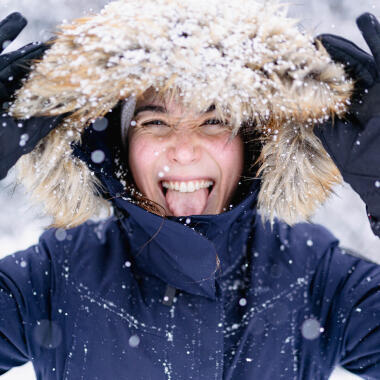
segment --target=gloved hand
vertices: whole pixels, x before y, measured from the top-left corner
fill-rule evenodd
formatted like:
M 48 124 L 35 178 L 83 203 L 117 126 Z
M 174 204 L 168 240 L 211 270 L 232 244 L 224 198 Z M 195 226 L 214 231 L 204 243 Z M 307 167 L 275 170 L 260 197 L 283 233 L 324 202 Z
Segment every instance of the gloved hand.
M 6 54 L 0 56 L 0 103 L 3 103 L 9 100 L 13 94 L 21 85 L 21 79 L 24 78 L 30 69 L 30 62 L 34 59 L 41 58 L 44 52 L 48 49 L 48 45 L 43 44 L 38 42 L 29 44 L 16 51 Z M 8 44 L 16 38 L 26 25 L 27 23 L 26 19 L 20 14 L 16 12 L 6 17 L 5 19 L 0 22 L 0 54 Z
M 12 119 L 5 111 L 0 117 L 0 180 L 4 178 L 9 170 L 16 162 L 21 155 L 28 153 L 36 146 L 38 142 L 50 132 L 55 126 L 59 125 L 62 120 L 66 115 L 62 115 L 55 117 L 32 118 L 24 121 Z M 32 43 L 16 51 L 6 54 L 0 55 L 0 107 L 6 108 L 9 101 L 14 93 L 22 84 L 22 80 L 29 71 L 31 60 L 41 58 L 44 52 L 49 48 L 48 45 Z M 2 52 L 7 44 L 14 40 L 27 23 L 26 19 L 19 13 L 12 13 L 0 22 L 0 52 Z
M 355 91 L 347 120 L 337 120 L 329 122 L 315 128 L 314 132 L 321 140 L 325 148 L 339 169 L 344 179 L 361 197 L 367 206 L 367 210 L 373 216 L 372 220 L 380 220 L 380 24 L 372 14 L 366 13 L 357 18 L 357 24 L 372 53 L 373 57 L 346 39 L 328 34 L 318 36 L 324 46 L 334 60 L 343 64 L 348 74 L 356 80 Z

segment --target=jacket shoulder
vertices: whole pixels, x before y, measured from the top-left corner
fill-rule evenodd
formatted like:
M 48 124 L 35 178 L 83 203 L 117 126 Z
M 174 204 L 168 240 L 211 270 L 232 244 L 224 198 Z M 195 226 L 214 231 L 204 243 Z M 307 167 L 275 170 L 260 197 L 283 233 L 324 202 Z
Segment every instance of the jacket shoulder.
M 298 223 L 292 226 L 289 225 L 276 219 L 274 223 L 271 225 L 267 223 L 261 227 L 267 234 L 269 233 L 274 236 L 278 243 L 282 244 L 286 248 L 291 248 L 297 250 L 307 250 L 316 253 L 325 252 L 329 247 L 339 245 L 339 240 L 327 229 L 322 225 L 311 223 Z
M 88 221 L 78 226 L 71 229 L 64 229 L 60 228 L 56 229 L 51 229 L 47 231 L 42 235 L 41 239 L 50 245 L 63 246 L 66 252 L 69 251 L 78 250 L 82 251 L 86 247 L 92 247 L 106 244 L 109 239 L 115 237 L 115 234 L 119 235 L 119 228 L 114 217 L 112 217 L 99 221 Z
M 279 227 L 279 231 L 280 239 L 288 240 L 289 244 L 293 246 L 302 248 L 307 247 L 317 252 L 324 251 L 333 245 L 339 245 L 339 240 L 328 229 L 323 226 L 319 224 L 309 223 L 298 223 L 293 226 L 285 225 L 282 222 Z
M 67 274 L 71 274 L 71 279 L 80 276 L 81 271 L 85 268 L 100 268 L 107 259 L 112 255 L 113 259 L 124 251 L 125 242 L 115 217 L 111 217 L 104 220 L 98 221 L 87 221 L 81 225 L 70 229 L 53 228 L 46 231 L 41 237 L 38 247 L 48 253 L 54 265 L 63 265 Z
M 276 219 L 273 224 L 266 223 L 264 226 L 261 222 L 256 234 L 256 237 L 259 241 L 257 249 L 265 248 L 268 256 L 267 260 L 285 265 L 294 275 L 302 277 L 305 272 L 313 272 L 326 253 L 339 245 L 339 241 L 331 232 L 321 225 L 310 223 L 299 223 L 291 226 Z

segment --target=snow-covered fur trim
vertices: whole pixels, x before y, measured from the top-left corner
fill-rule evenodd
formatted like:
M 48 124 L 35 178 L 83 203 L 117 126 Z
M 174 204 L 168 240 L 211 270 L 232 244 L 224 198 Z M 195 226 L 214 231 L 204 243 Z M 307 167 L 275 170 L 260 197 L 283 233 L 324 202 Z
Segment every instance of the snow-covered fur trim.
M 87 167 L 71 156 L 71 142 L 79 140 L 84 128 L 98 117 L 103 116 L 121 100 L 133 95 L 138 98 L 149 88 L 156 88 L 160 93 L 180 88 L 182 104 L 204 112 L 213 103 L 219 112 L 228 119 L 236 134 L 244 121 L 251 120 L 263 137 L 264 147 L 260 157 L 262 184 L 259 200 L 259 207 L 265 216 L 276 216 L 290 224 L 310 218 L 317 206 L 330 194 L 332 185 L 341 181 L 339 172 L 313 133 L 313 125 L 334 115 L 343 116 L 354 84 L 346 78 L 342 65 L 334 64 L 321 44 L 297 29 L 296 21 L 286 17 L 287 9 L 276 1 L 256 2 L 252 0 L 120 0 L 109 3 L 100 14 L 78 19 L 61 26 L 55 42 L 18 93 L 10 112 L 17 118 L 73 112 L 58 129 L 53 132 L 30 154 L 21 160 L 22 177 L 35 194 L 46 201 L 47 211 L 54 216 L 56 225 L 65 227 L 80 224 L 96 209 L 99 200 L 94 191 L 96 180 Z

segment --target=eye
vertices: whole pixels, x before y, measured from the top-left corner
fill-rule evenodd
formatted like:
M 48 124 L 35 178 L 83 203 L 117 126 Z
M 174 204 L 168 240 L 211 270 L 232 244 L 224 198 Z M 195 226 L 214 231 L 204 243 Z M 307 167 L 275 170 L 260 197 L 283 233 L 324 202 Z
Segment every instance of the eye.
M 220 124 L 224 125 L 224 124 L 221 120 L 217 119 L 208 119 L 208 121 L 207 119 L 203 125 L 222 125 Z
M 141 130 L 156 136 L 164 136 L 171 132 L 171 128 L 165 121 L 158 119 L 151 119 L 153 120 L 148 120 L 141 123 L 140 126 Z
M 215 135 L 227 131 L 229 128 L 227 124 L 221 120 L 219 119 L 213 118 L 205 121 L 202 125 L 202 131 L 207 134 L 211 135 Z
M 142 123 L 142 126 L 149 126 L 153 125 L 160 126 L 169 126 L 166 123 L 161 120 L 153 120 L 149 121 Z

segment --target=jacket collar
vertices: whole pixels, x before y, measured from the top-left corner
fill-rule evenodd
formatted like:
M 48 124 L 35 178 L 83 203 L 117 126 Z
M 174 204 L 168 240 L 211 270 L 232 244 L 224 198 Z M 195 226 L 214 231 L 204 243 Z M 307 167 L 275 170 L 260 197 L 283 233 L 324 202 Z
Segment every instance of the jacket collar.
M 114 200 L 116 207 L 129 215 L 121 219 L 121 223 L 128 237 L 128 243 L 136 265 L 143 272 L 158 277 L 169 285 L 195 295 L 199 295 L 215 299 L 215 282 L 217 278 L 227 274 L 244 253 L 247 239 L 252 230 L 251 225 L 254 219 L 256 199 L 259 185 L 255 183 L 251 188 L 250 194 L 241 202 L 229 211 L 216 215 L 198 215 L 187 218 L 168 217 L 164 218 L 149 212 L 123 198 L 118 198 Z M 217 266 L 217 256 L 220 260 L 221 270 Z

